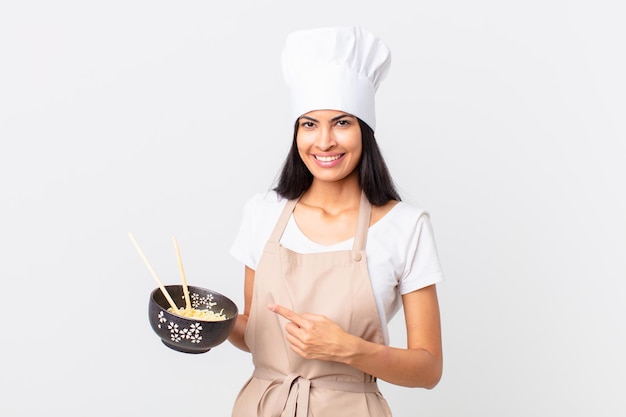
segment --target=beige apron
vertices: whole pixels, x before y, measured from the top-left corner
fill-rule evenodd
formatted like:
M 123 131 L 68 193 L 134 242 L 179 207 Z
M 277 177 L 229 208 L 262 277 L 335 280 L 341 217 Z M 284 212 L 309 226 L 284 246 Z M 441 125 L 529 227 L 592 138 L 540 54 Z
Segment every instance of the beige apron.
M 376 343 L 383 343 L 383 336 L 367 268 L 365 246 L 370 219 L 371 205 L 362 193 L 357 228 L 352 250 L 321 253 L 299 254 L 280 246 L 279 241 L 298 200 L 288 201 L 265 248 L 256 270 L 251 308 L 245 335 L 246 342 L 251 351 L 255 370 L 238 395 L 233 408 L 232 417 L 390 417 L 391 413 L 385 400 L 380 393 L 374 377 L 342 363 L 305 359 L 291 351 L 284 332 L 285 319 L 267 309 L 267 304 L 280 304 L 298 313 L 311 313 L 324 315 L 350 333 Z

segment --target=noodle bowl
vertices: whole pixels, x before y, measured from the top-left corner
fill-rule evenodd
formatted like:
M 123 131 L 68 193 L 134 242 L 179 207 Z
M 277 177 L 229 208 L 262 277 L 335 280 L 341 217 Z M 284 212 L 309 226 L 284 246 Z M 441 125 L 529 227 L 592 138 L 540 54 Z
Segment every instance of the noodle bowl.
M 235 303 L 227 297 L 219 293 L 203 288 L 192 286 L 188 286 L 191 303 L 190 309 L 185 308 L 184 290 L 182 285 L 164 286 L 176 304 L 177 310 L 173 309 L 159 288 L 153 289 L 149 301 L 149 322 L 154 332 L 160 337 L 163 344 L 176 351 L 187 353 L 203 353 L 224 342 L 234 327 L 238 314 L 238 309 Z

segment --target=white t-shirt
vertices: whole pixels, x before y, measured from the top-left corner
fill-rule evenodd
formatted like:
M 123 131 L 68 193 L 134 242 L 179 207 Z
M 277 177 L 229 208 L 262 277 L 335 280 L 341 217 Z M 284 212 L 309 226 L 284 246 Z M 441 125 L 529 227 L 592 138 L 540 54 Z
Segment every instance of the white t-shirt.
M 401 305 L 401 295 L 441 282 L 444 278 L 439 260 L 432 229 L 427 212 L 404 202 L 399 202 L 383 217 L 369 228 L 366 246 L 367 264 L 373 291 L 383 330 L 385 344 L 389 341 L 387 324 L 398 311 Z M 273 230 L 287 200 L 280 198 L 274 190 L 253 195 L 244 206 L 243 217 L 237 236 L 230 249 L 231 255 L 255 271 L 265 246 Z M 329 251 L 350 250 L 353 244 L 353 239 L 348 240 L 331 245 L 321 245 L 309 239 L 300 231 L 292 215 L 280 240 L 282 246 L 298 253 L 309 253 Z

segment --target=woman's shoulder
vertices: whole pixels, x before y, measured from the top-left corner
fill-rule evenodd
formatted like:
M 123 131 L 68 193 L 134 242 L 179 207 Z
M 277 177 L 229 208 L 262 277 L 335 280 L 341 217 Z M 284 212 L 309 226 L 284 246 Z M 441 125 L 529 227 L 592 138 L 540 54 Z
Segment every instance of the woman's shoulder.
M 432 227 L 430 221 L 429 212 L 425 209 L 411 202 L 407 202 L 403 200 L 396 203 L 385 215 L 372 225 L 371 230 L 378 235 L 380 233 L 387 238 L 394 235 L 394 238 L 402 241 L 407 240 L 411 240 L 425 229 L 430 230 Z
M 376 243 L 384 248 L 388 249 L 391 253 L 400 254 L 400 258 L 407 254 L 407 250 L 415 252 L 419 246 L 421 254 L 428 253 L 435 247 L 433 236 L 433 229 L 430 220 L 429 212 L 424 208 L 409 202 L 401 201 L 396 204 L 388 213 L 370 228 L 371 236 Z
M 253 218 L 259 218 L 263 219 L 268 217 L 275 217 L 279 214 L 286 203 L 288 201 L 273 190 L 267 190 L 269 191 L 258 192 L 250 196 L 246 202 L 244 208 L 244 215 Z
M 428 221 L 429 215 L 427 210 L 411 202 L 408 202 L 403 200 L 396 203 L 382 219 L 389 218 L 391 221 L 403 223 L 410 222 L 416 222 Z
M 254 268 L 260 258 L 260 255 L 267 240 L 287 200 L 283 199 L 274 191 L 257 192 L 248 197 L 244 204 L 238 233 L 231 248 L 231 254 L 249 266 Z
M 259 208 L 264 208 L 271 209 L 284 206 L 287 200 L 279 195 L 276 191 L 272 190 L 266 190 L 268 191 L 258 192 L 251 195 L 246 202 L 246 206 L 251 206 Z

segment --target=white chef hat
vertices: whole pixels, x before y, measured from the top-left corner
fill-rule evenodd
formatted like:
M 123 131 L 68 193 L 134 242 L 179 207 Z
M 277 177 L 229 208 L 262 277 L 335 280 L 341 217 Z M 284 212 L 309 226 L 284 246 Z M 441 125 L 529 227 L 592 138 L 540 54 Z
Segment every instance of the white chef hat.
M 295 120 L 307 112 L 315 110 L 338 110 L 347 112 L 361 119 L 375 131 L 375 94 L 381 81 L 386 77 L 391 63 L 391 53 L 386 44 L 372 33 L 359 27 L 326 27 L 309 30 L 299 30 L 288 35 L 282 54 L 282 65 L 284 78 L 290 91 L 292 116 Z

